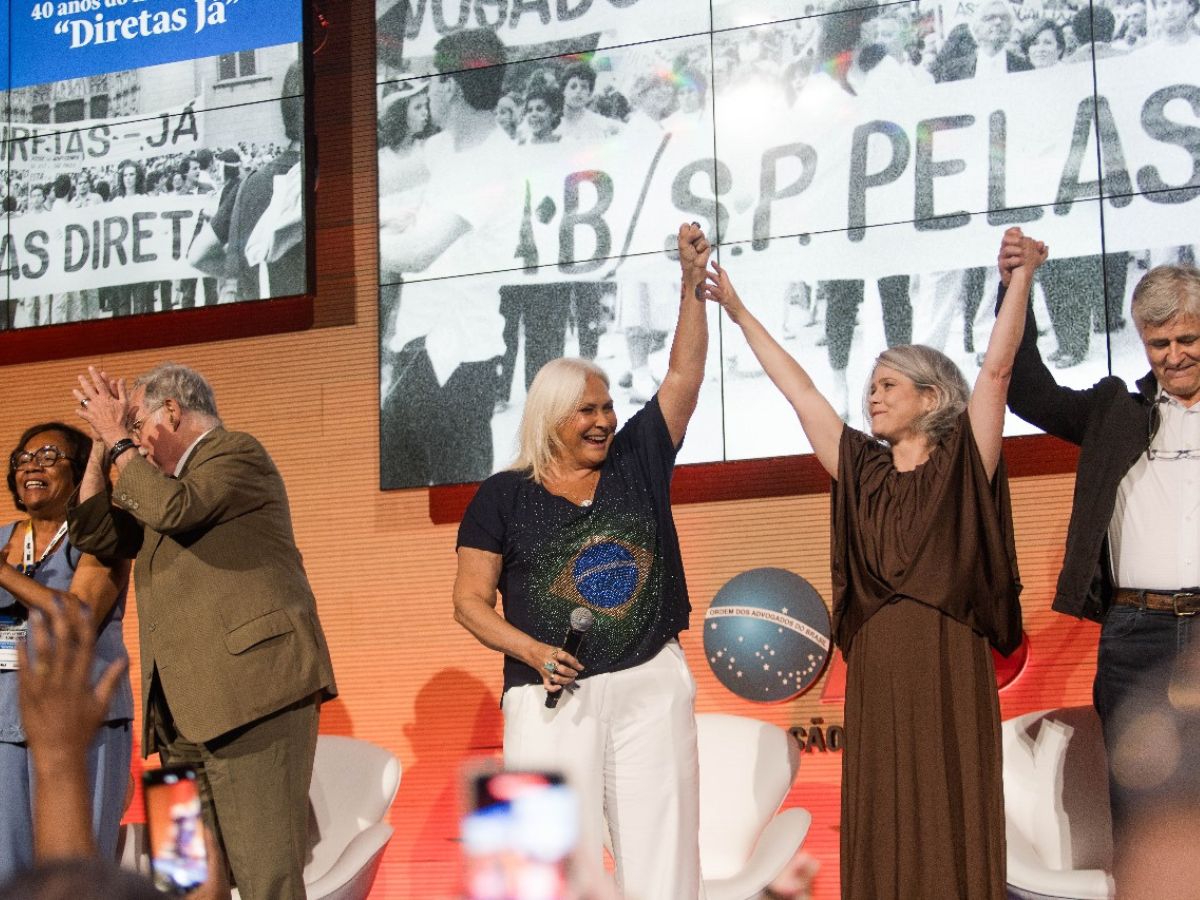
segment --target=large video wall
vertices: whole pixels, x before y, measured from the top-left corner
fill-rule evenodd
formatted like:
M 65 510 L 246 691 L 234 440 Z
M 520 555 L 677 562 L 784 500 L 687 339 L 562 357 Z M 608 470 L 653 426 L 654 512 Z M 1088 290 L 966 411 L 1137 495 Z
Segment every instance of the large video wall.
M 852 426 L 862 427 L 862 390 L 875 355 L 888 345 L 913 342 L 941 348 L 973 379 L 994 318 L 997 249 L 1003 230 L 1016 224 L 1052 248 L 1032 296 L 1041 352 L 1062 383 L 1085 387 L 1111 371 L 1133 380 L 1147 368 L 1128 310 L 1134 284 L 1151 265 L 1193 260 L 1200 189 L 1200 20 L 1188 0 L 905 2 L 742 0 L 555 0 L 500 2 L 377 0 L 377 84 L 379 145 L 381 482 L 384 489 L 477 480 L 511 461 L 525 390 L 541 362 L 563 354 L 591 357 L 607 371 L 622 419 L 651 397 L 665 370 L 680 293 L 673 238 L 680 221 L 698 221 L 719 244 L 718 256 L 749 306 L 802 362 Z M 810 449 L 791 411 L 767 381 L 738 332 L 713 309 L 707 380 L 680 461 L 703 462 L 803 453 Z M 1010 416 L 1008 435 L 1030 430 Z
M 307 293 L 304 150 L 304 2 L 289 0 L 0 0 L 0 96 L 4 226 L 0 239 L 0 329 L 28 329 Z

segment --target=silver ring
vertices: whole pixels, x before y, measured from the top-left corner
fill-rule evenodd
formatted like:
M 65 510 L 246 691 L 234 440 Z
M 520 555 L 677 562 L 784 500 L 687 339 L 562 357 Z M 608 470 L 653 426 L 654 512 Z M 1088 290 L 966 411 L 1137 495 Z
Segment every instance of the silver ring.
M 553 675 L 557 673 L 557 663 L 553 660 L 547 660 L 543 665 L 543 669 L 547 672 Z
M 91 399 L 84 397 L 80 402 L 82 408 L 86 409 Z

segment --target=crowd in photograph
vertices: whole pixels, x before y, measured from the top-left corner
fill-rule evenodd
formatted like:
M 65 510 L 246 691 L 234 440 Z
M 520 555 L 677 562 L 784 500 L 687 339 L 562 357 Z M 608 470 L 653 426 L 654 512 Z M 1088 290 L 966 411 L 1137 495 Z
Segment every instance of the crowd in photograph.
M 1200 38 L 1200 2 L 1196 0 L 1043 0 L 1039 4 L 989 0 L 976 4 L 972 15 L 954 23 L 937 4 L 865 5 L 852 0 L 805 4 L 804 15 L 772 27 L 740 28 L 717 32 L 712 47 L 712 80 L 718 91 L 748 77 L 763 76 L 778 80 L 782 90 L 796 90 L 799 80 L 818 71 L 836 71 L 854 91 L 878 66 L 894 76 L 898 67 L 910 69 L 913 77 L 935 84 L 1002 72 L 1028 71 L 1073 62 L 1102 58 L 1160 44 L 1179 45 Z M 552 143 L 562 140 L 596 140 L 616 134 L 640 108 L 637 96 L 651 86 L 661 86 L 659 119 L 669 131 L 670 116 L 698 111 L 707 102 L 709 46 L 686 49 L 659 71 L 620 85 L 583 59 L 592 53 L 507 66 L 504 93 L 494 111 L 499 125 L 518 144 Z M 420 96 L 410 104 L 412 82 L 399 81 L 383 84 L 379 116 L 379 145 L 397 151 L 412 147 L 440 130 L 429 118 L 428 100 Z M 844 41 L 853 32 L 853 46 L 830 53 L 833 44 Z M 842 66 L 828 66 L 834 55 L 841 57 Z
M 468 71 L 397 78 L 378 85 L 381 401 L 385 421 L 424 421 L 443 396 L 480 398 L 467 414 L 477 457 L 457 462 L 435 454 L 429 471 L 383 473 L 387 487 L 484 478 L 496 463 L 486 422 L 521 404 L 540 366 L 569 351 L 613 370 L 619 400 L 640 407 L 661 384 L 675 309 L 675 291 L 650 219 L 634 220 L 632 204 L 604 206 L 612 242 L 578 247 L 566 209 L 571 173 L 597 170 L 623 187 L 651 170 L 657 153 L 666 152 L 675 166 L 715 154 L 736 174 L 758 165 L 762 142 L 775 133 L 790 112 L 789 124 L 827 120 L 831 103 L 852 118 L 878 102 L 898 107 L 952 82 L 986 78 L 1000 91 L 1036 83 L 1032 70 L 1190 42 L 1200 33 L 1200 19 L 1192 0 L 1113 0 L 1101 3 L 984 1 L 969 9 L 933 3 L 854 6 L 859 0 L 833 0 L 785 21 L 715 31 L 711 40 L 684 38 L 532 59 L 497 39 Z M 880 316 L 888 345 L 916 342 L 951 351 L 969 371 L 978 368 L 982 350 L 975 341 L 991 324 L 996 276 L 991 267 L 952 259 L 917 262 L 898 252 L 895 271 L 868 280 L 854 274 L 821 280 L 772 270 L 755 293 L 784 335 L 824 349 L 838 413 L 852 416 L 847 371 L 871 318 Z M 1058 255 L 1038 270 L 1033 288 L 1041 327 L 1054 334 L 1048 360 L 1060 369 L 1107 360 L 1108 335 L 1127 329 L 1130 290 L 1145 268 L 1193 259 L 1192 247 L 1109 245 L 1103 254 L 1096 250 Z M 722 344 L 726 374 L 761 375 L 761 369 L 736 337 Z M 721 202 L 738 220 L 722 230 L 724 245 L 748 219 L 756 201 L 735 191 Z M 563 260 L 610 259 L 582 275 Z M 407 414 L 399 410 L 416 396 L 429 408 Z M 502 442 L 508 429 L 499 418 L 495 430 Z M 420 459 L 416 450 L 387 456 Z
M 943 83 L 988 75 L 1045 68 L 1058 64 L 1110 57 L 1152 46 L 1181 45 L 1200 37 L 1200 5 L 1194 0 L 1102 0 L 1092 3 L 1064 0 L 1018 3 L 1007 0 L 982 0 L 967 15 L 951 14 L 951 6 L 924 2 L 876 6 L 838 0 L 805 5 L 806 15 L 773 28 L 747 28 L 718 32 L 714 40 L 715 81 L 719 86 L 759 74 L 778 79 L 785 90 L 794 90 L 807 76 L 823 71 L 840 78 L 849 90 L 859 93 L 880 74 L 921 83 Z
M 186 236 L 183 249 L 192 263 L 201 258 L 195 243 L 201 239 L 203 225 L 208 224 L 222 245 L 227 241 L 231 217 L 239 187 L 251 174 L 267 170 L 288 149 L 274 142 L 241 141 L 237 145 L 137 159 L 127 158 L 110 164 L 83 166 L 73 173 L 64 171 L 47 180 L 31 177 L 27 170 L 13 168 L 2 201 L 4 213 L 15 223 L 21 217 L 104 205 L 132 197 L 170 197 L 199 196 L 209 198 L 199 221 Z M 238 296 L 235 279 L 211 276 L 199 278 L 170 278 L 154 281 L 11 298 L 0 310 L 0 329 L 32 327 L 205 306 L 248 298 Z

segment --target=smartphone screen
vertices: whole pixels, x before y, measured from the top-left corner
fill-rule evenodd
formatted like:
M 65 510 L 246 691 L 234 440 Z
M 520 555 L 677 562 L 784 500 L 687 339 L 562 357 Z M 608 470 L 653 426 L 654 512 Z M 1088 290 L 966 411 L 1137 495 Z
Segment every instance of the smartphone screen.
M 168 893 L 183 894 L 199 886 L 207 879 L 208 869 L 203 827 L 201 802 L 194 769 L 189 766 L 169 766 L 147 771 L 142 775 L 153 880 L 157 888 Z
M 467 785 L 469 811 L 462 821 L 462 842 L 465 858 L 466 897 L 470 900 L 562 900 L 567 896 L 569 859 L 578 839 L 579 814 L 576 796 L 555 772 L 499 772 L 468 774 Z

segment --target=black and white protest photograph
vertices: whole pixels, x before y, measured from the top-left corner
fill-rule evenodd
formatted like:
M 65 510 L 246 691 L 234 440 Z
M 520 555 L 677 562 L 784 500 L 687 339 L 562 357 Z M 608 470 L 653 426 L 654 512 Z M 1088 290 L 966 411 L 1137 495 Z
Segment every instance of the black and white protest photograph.
M 699 217 L 714 186 L 708 40 L 691 38 L 642 44 L 587 56 L 573 55 L 505 64 L 507 50 L 497 33 L 477 28 L 446 37 L 438 52 L 496 64 L 455 73 L 382 84 L 379 91 L 381 326 L 381 481 L 386 488 L 478 480 L 509 463 L 525 393 L 542 364 L 565 353 L 594 360 L 609 372 L 620 415 L 627 416 L 651 399 L 664 375 L 681 298 L 675 236 L 681 222 Z M 704 393 L 680 458 L 697 461 L 723 457 L 718 379 Z M 686 209 L 654 199 L 676 196 Z M 716 309 L 708 311 L 715 335 Z
M 845 232 L 831 232 L 798 239 L 778 238 L 757 250 L 747 243 L 723 247 L 721 265 L 728 271 L 747 307 L 803 366 L 846 421 L 856 428 L 870 427 L 864 412 L 863 378 L 881 349 L 914 342 L 945 352 L 970 379 L 976 376 L 993 326 L 1000 279 L 995 263 L 930 271 L 919 264 L 896 271 L 897 266 L 860 265 L 850 278 L 849 259 L 881 258 L 876 248 L 913 241 L 912 224 L 869 227 L 861 244 L 852 243 Z M 1085 203 L 1094 221 L 1095 252 L 1045 262 L 1030 294 L 1039 350 L 1061 384 L 1084 389 L 1111 372 L 1139 378 L 1145 355 L 1129 315 L 1130 296 L 1138 280 L 1153 265 L 1190 259 L 1191 247 L 1159 248 L 1100 254 L 1099 202 Z M 765 388 L 765 375 L 736 330 L 722 329 L 722 371 L 727 460 L 786 455 L 796 446 L 811 449 L 785 398 Z M 1010 413 L 1005 424 L 1009 436 L 1035 433 L 1028 424 Z M 781 256 L 800 260 L 796 278 L 779 277 Z M 1042 232 L 1051 246 L 1066 230 L 1051 217 Z M 836 260 L 848 267 L 833 277 L 822 277 Z
M 2 261 L 8 292 L 0 328 L 23 329 L 302 294 L 307 290 L 304 152 L 305 85 L 300 43 L 290 43 L 13 89 L 5 95 L 8 225 Z
M 377 64 L 376 82 L 380 84 L 407 77 L 435 73 L 435 45 L 445 35 L 477 27 L 494 32 L 506 47 L 505 61 L 511 63 L 649 43 L 685 35 L 705 34 L 714 27 L 713 0 L 499 0 L 482 4 L 471 0 L 375 0 Z M 736 0 L 738 4 L 752 5 L 751 0 Z
M 635 409 L 652 397 L 664 369 L 679 284 L 671 256 L 679 222 L 696 221 L 711 237 L 745 301 L 813 374 L 846 422 L 863 426 L 859 390 L 879 348 L 919 342 L 946 351 L 972 378 L 995 317 L 998 242 L 1013 225 L 1052 248 L 1032 292 L 1040 348 L 1062 383 L 1083 388 L 1143 356 L 1128 310 L 1132 288 L 1148 266 L 1192 258 L 1189 216 L 1200 164 L 1192 135 L 1200 120 L 1196 21 L 1162 4 L 1041 2 L 792 2 L 727 0 L 712 4 L 713 36 L 656 39 L 647 3 L 631 3 L 622 22 L 651 21 L 640 41 L 636 27 L 579 31 L 588 51 L 563 52 L 567 23 L 522 12 L 516 24 L 431 18 L 433 7 L 380 3 L 379 23 L 408 21 L 408 31 L 380 28 L 377 73 L 381 290 L 380 305 L 381 484 L 393 488 L 477 480 L 507 465 L 525 390 L 542 364 L 565 353 L 595 360 L 608 372 L 619 413 Z M 795 418 L 771 390 L 736 328 L 712 315 L 712 344 L 701 407 L 679 458 L 689 462 L 766 457 L 808 448 Z M 470 459 L 457 460 L 450 431 L 417 453 L 399 438 L 451 409 L 437 397 L 447 390 L 474 403 Z M 475 43 L 457 74 L 449 37 Z M 460 386 L 469 364 L 489 397 Z M 1031 428 L 1010 414 L 1005 434 L 1028 434 Z M 682 4 L 674 33 L 685 30 Z

